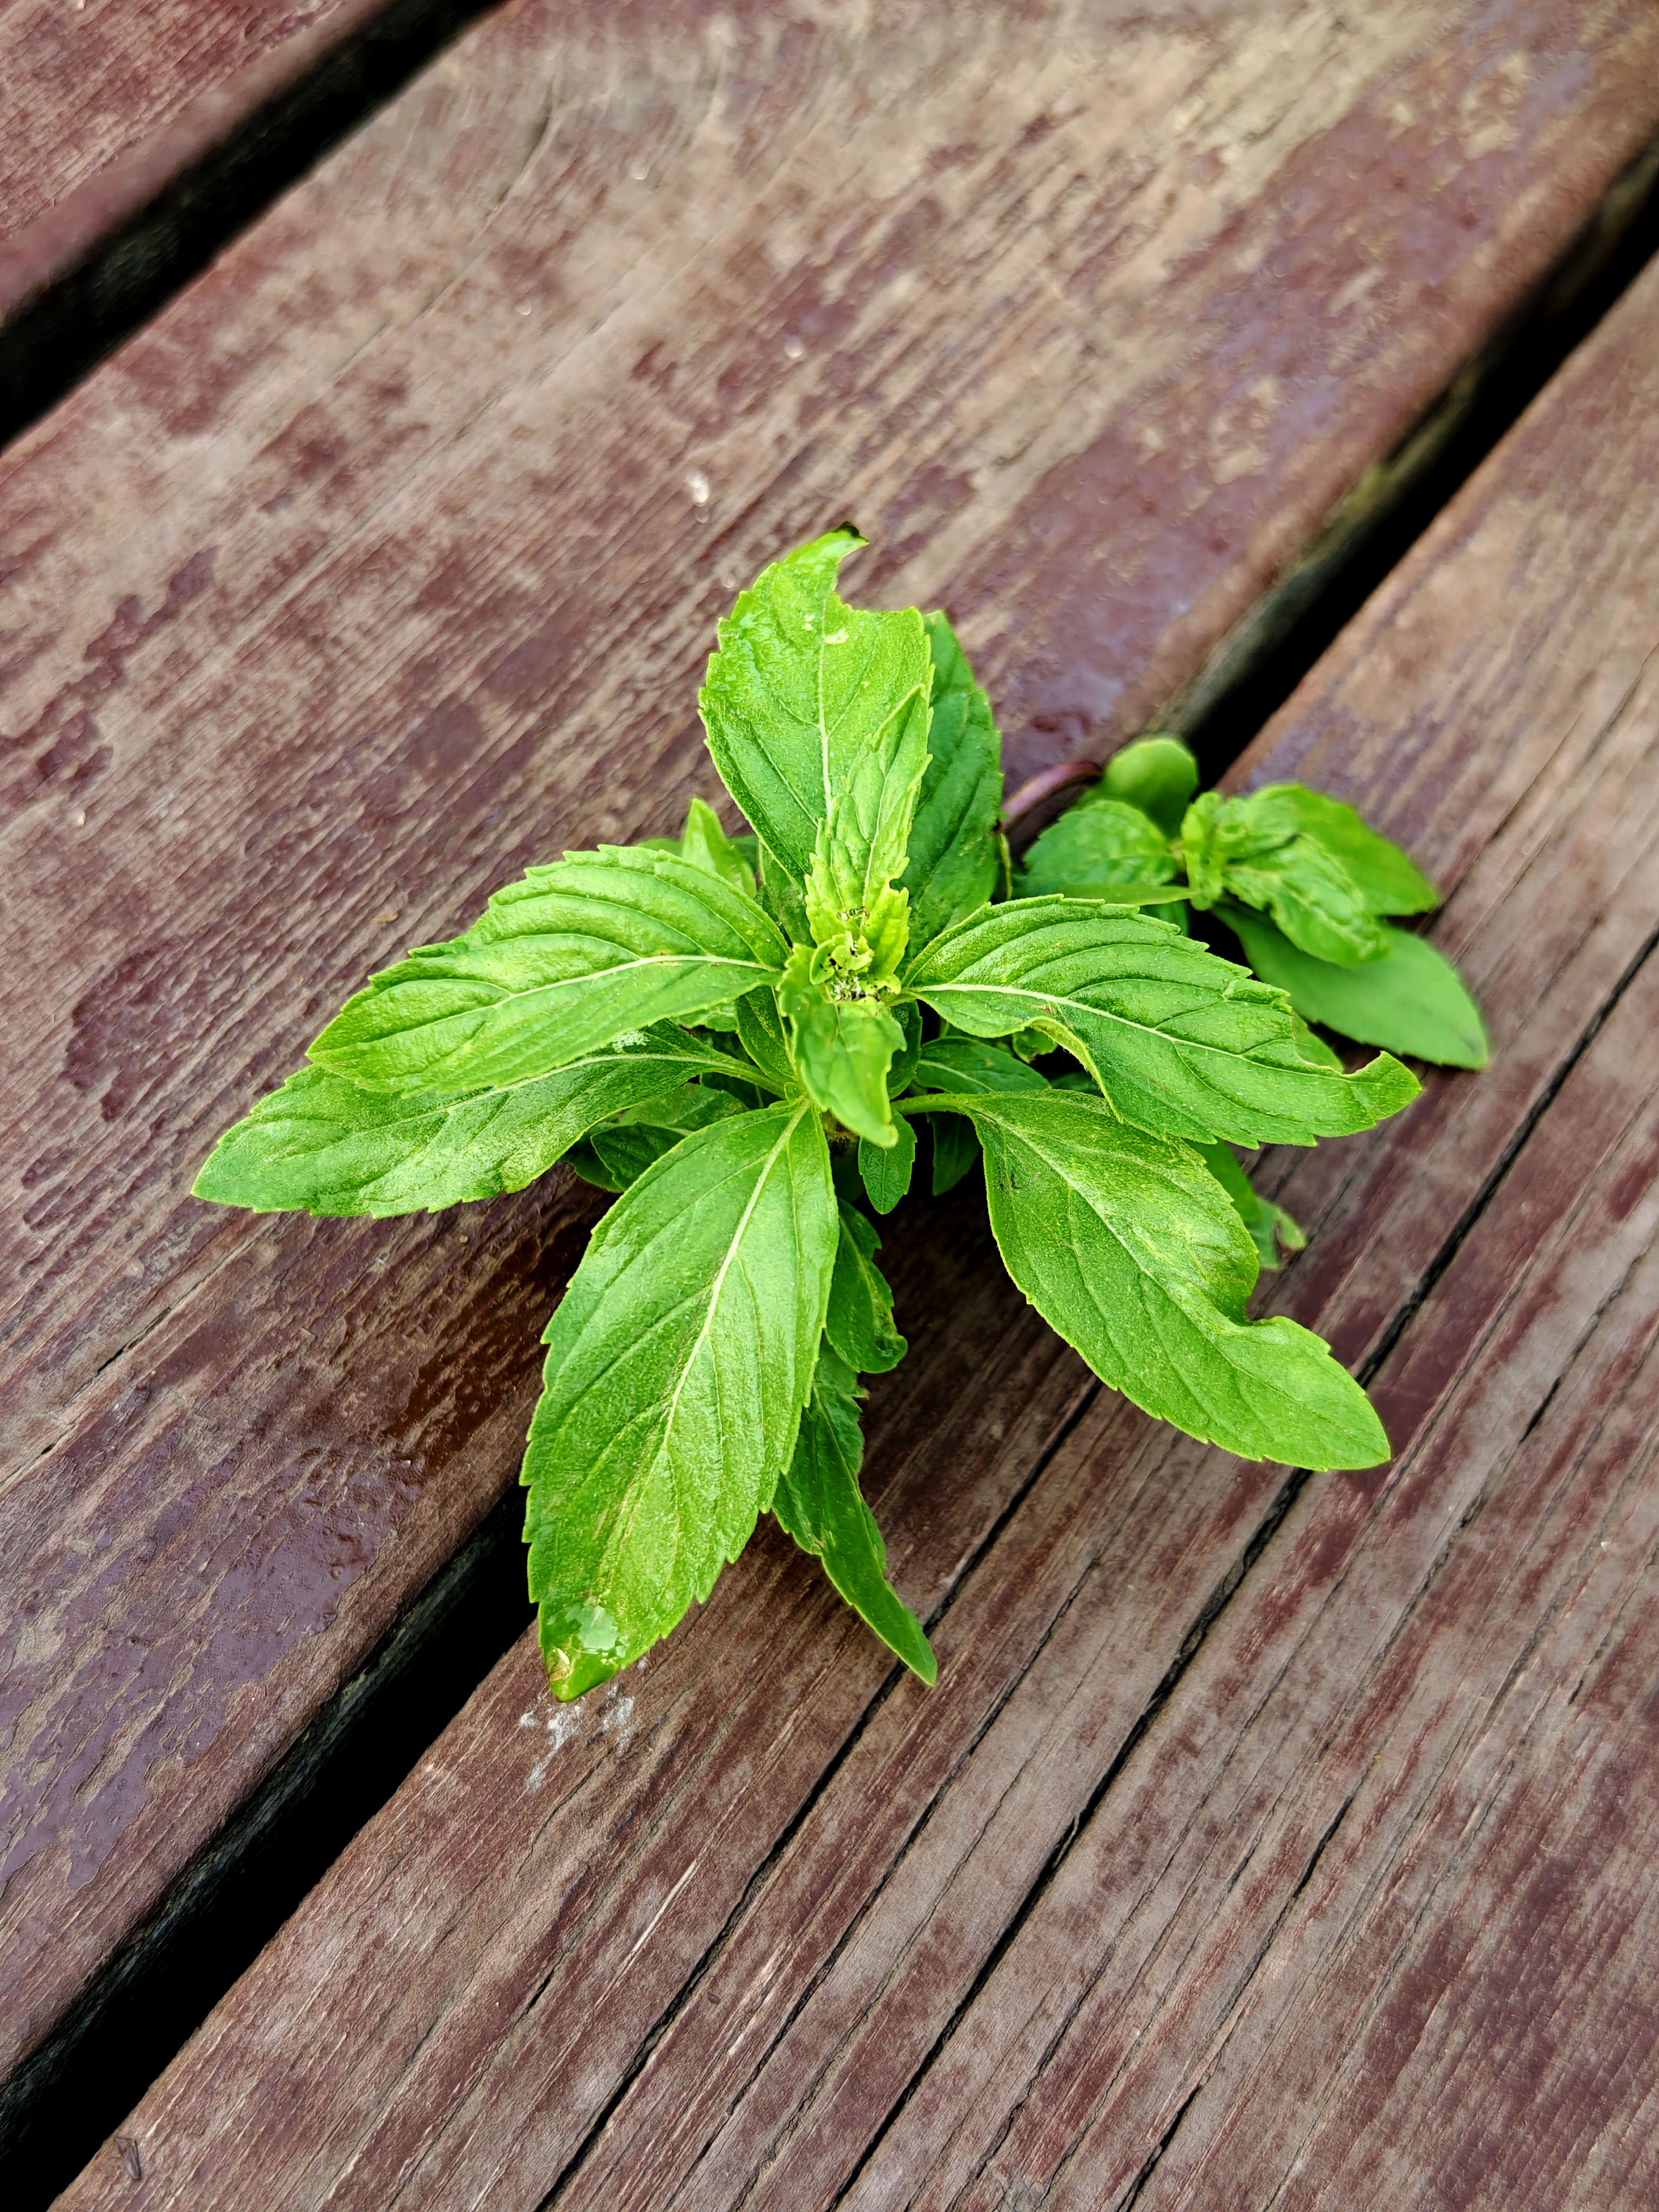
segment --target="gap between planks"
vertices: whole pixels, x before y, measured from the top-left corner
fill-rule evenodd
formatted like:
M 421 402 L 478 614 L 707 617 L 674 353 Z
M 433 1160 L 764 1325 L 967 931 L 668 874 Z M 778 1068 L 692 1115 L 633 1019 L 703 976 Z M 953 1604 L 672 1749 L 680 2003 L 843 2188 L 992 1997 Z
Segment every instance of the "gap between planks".
M 58 404 L 105 358 L 153 317 L 330 150 L 362 126 L 497 0 L 337 0 L 334 6 L 237 74 L 183 99 L 139 138 L 64 193 L 0 246 L 0 451 Z

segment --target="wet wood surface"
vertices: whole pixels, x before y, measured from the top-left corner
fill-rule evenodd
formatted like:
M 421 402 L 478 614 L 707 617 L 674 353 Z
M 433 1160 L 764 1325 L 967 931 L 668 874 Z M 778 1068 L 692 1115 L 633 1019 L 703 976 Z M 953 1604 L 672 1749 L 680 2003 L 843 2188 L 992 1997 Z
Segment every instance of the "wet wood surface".
M 1412 1112 L 1367 1138 L 1262 1164 L 1315 1238 L 1276 1296 L 1368 1376 L 1397 1450 L 1389 1468 L 1304 1480 L 1190 1444 L 1100 1392 L 988 1285 L 983 1225 L 964 1201 L 941 1249 L 919 1239 L 895 1271 L 917 1350 L 872 1397 L 868 1484 L 906 1595 L 931 1617 L 942 1674 L 933 1693 L 889 1669 L 782 1543 L 759 1541 L 659 1656 L 574 1709 L 548 1701 L 529 1638 L 500 1667 L 129 2119 L 143 2193 L 112 2149 L 69 2191 L 64 2205 L 1028 2207 L 1393 2203 L 1626 2208 L 1654 2188 L 1651 1870 L 1659 1827 L 1653 1692 L 1659 1484 L 1659 509 L 1631 492 L 1659 433 L 1659 267 L 1650 269 L 1240 763 L 1245 784 L 1305 772 L 1407 839 L 1450 894 L 1434 930 L 1484 996 L 1497 1050 L 1482 1076 L 1434 1075 Z
M 537 1372 L 536 1336 L 593 1215 L 560 1176 L 520 1200 L 412 1224 L 250 1222 L 196 1207 L 184 1194 L 213 1133 L 274 1080 L 366 969 L 465 923 L 486 890 L 550 850 L 667 828 L 711 778 L 689 708 L 715 612 L 775 550 L 852 511 L 876 539 L 860 589 L 950 605 L 1000 704 L 1014 776 L 1140 726 L 1549 266 L 1659 120 L 1659 21 L 1649 7 L 1116 11 L 890 9 L 559 8 L 520 1 L 463 40 L 0 463 L 5 576 L 0 893 L 15 948 L 2 984 L 22 1146 L 1 1198 L 5 1682 L 3 2060 L 29 2049 L 514 1479 Z M 1107 1405 L 1006 1285 L 968 1196 L 925 1226 L 897 1272 L 914 1352 L 872 1406 L 872 1479 L 905 1595 L 942 1616 L 949 1697 L 897 1686 L 786 1547 L 763 1540 L 663 1662 L 573 1717 L 549 1708 L 518 1654 L 460 1724 L 513 1779 L 457 1811 L 434 1755 L 428 1826 L 374 1941 L 410 1943 L 394 2012 L 371 2034 L 353 2023 L 309 2120 L 275 2097 L 270 2170 L 374 2194 L 384 2173 L 489 2154 L 466 2100 L 499 2095 L 501 2154 L 514 2175 L 557 2172 L 617 2091 L 622 2143 L 653 2076 L 629 2071 L 689 1983 L 757 1873 L 796 1897 L 811 1980 L 871 1915 L 894 1819 L 921 1821 L 991 1712 L 1008 1709 L 1098 1552 L 1103 1494 L 1133 1555 L 1161 1562 L 1089 1741 L 1127 1725 L 1283 1480 L 1172 1444 Z M 1625 908 L 1502 937 L 1545 1014 L 1513 1028 L 1503 1081 L 1438 1086 L 1414 1119 L 1409 1179 L 1383 1139 L 1296 1170 L 1296 1200 L 1326 1224 L 1292 1294 L 1358 1359 L 1416 1294 L 1460 1209 L 1522 1133 L 1628 952 Z M 1385 726 L 1346 707 L 1320 756 L 1460 886 L 1443 929 L 1516 910 L 1492 856 L 1561 769 L 1546 702 L 1495 769 L 1459 723 L 1435 724 L 1406 783 Z M 916 2014 L 925 2057 L 1053 1843 L 1040 1821 L 961 1923 L 959 1970 Z M 779 2096 L 822 2132 L 783 2045 L 730 2144 Z M 575 2038 L 553 2095 L 534 2072 L 555 2008 Z M 387 2101 L 387 2052 L 402 2033 L 424 2087 Z M 439 1941 L 466 1864 L 484 1920 Z M 890 2069 L 921 2063 L 888 2016 L 878 2039 Z M 557 1963 L 559 2005 L 525 2008 Z
M 0 80 L 6 87 L 7 129 L 0 152 L 0 319 L 70 268 L 244 125 L 258 108 L 383 9 L 385 0 L 289 0 L 280 8 L 234 0 L 203 7 L 156 0 L 113 6 L 106 0 L 15 0 L 0 13 Z

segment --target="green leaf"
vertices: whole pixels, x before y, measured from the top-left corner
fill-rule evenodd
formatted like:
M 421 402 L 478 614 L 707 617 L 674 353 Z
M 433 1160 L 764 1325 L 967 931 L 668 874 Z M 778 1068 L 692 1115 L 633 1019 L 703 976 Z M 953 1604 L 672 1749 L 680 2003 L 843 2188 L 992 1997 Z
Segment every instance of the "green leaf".
M 811 948 L 795 947 L 778 1001 L 787 1020 L 792 1061 L 811 1098 L 845 1126 L 877 1146 L 891 1146 L 896 1140 L 889 1099 L 888 1071 L 906 1042 L 903 1029 L 881 1003 L 871 1000 L 833 998 L 812 974 Z
M 318 1215 L 388 1216 L 490 1198 L 522 1188 L 567 1152 L 589 1129 L 617 1112 L 683 1089 L 689 1073 L 741 1066 L 666 1024 L 532 1081 L 451 1099 L 370 1091 L 316 1066 L 301 1069 L 222 1136 L 196 1180 L 197 1197 L 263 1211 L 305 1210 Z
M 956 1091 L 1030 1091 L 1047 1089 L 1048 1079 L 1013 1053 L 975 1038 L 947 1034 L 922 1046 L 914 1078 L 918 1089 Z M 979 1158 L 981 1145 L 972 1124 L 961 1117 L 942 1114 L 931 1117 L 928 1126 L 932 1141 L 931 1185 L 933 1196 L 943 1195 L 961 1181 Z
M 817 1355 L 840 1232 L 825 1140 L 819 1119 L 802 1100 L 738 1115 L 688 1136 L 634 1183 L 600 1223 L 548 1329 L 544 1389 L 532 1421 L 522 1479 L 529 1486 L 530 1592 L 540 1607 L 541 1643 L 555 1694 L 570 1699 L 628 1664 L 672 1629 L 691 1601 L 706 1599 L 724 1561 L 737 1558 L 791 1461 Z
M 482 919 L 459 940 L 416 950 L 350 1000 L 310 1048 L 315 1063 L 373 1090 L 453 1095 L 523 1081 L 572 1063 L 623 1035 L 662 1019 L 690 1019 L 781 974 L 787 947 L 758 904 L 705 870 L 662 853 L 608 847 L 538 868 L 495 895 Z
M 847 802 L 831 856 L 837 878 L 902 872 L 909 817 L 924 763 L 932 663 L 919 611 L 878 612 L 848 608 L 835 592 L 840 562 L 866 541 L 853 529 L 842 527 L 768 568 L 721 624 L 700 702 L 711 752 L 723 778 L 768 848 L 800 885 L 809 877 L 821 825 L 829 823 L 837 798 Z
M 1261 1199 L 1260 1218 L 1251 1231 L 1264 1267 L 1276 1267 L 1282 1254 L 1293 1254 L 1306 1249 L 1308 1238 L 1301 1227 L 1287 1211 L 1273 1201 Z
M 917 1088 L 956 1091 L 1038 1091 L 1048 1087 L 1046 1077 L 1012 1053 L 972 1036 L 945 1035 L 924 1045 L 918 1057 L 915 1079 Z
M 972 1123 L 957 1115 L 941 1113 L 931 1115 L 927 1125 L 932 1141 L 931 1189 L 934 1196 L 943 1195 L 956 1186 L 973 1167 L 980 1157 L 980 1144 Z
M 891 1142 L 885 1149 L 861 1137 L 858 1152 L 860 1172 L 872 1206 L 882 1215 L 891 1212 L 908 1193 L 913 1175 L 916 1147 L 915 1133 L 908 1122 L 901 1115 L 894 1125 Z
M 1382 959 L 1348 969 L 1316 959 L 1296 947 L 1264 918 L 1230 905 L 1218 910 L 1219 916 L 1240 937 L 1251 965 L 1265 981 L 1286 991 L 1300 1015 L 1356 1040 L 1443 1065 L 1477 1070 L 1486 1065 L 1491 1052 L 1480 1012 L 1455 967 L 1425 939 L 1384 924 L 1389 950 Z
M 789 1053 L 783 1020 L 779 1009 L 775 990 L 762 988 L 740 998 L 735 1008 L 738 1034 L 742 1048 L 769 1082 L 781 1092 L 794 1088 L 798 1080 Z
M 1294 1018 L 1293 1033 L 1297 1050 L 1303 1059 L 1318 1066 L 1340 1070 L 1344 1064 L 1340 1055 L 1314 1032 L 1298 1012 Z M 1263 927 L 1273 927 L 1264 922 Z
M 757 842 L 760 900 L 791 945 L 811 942 L 811 931 L 802 889 L 788 872 L 783 863 Z
M 607 1167 L 588 1139 L 581 1139 L 562 1157 L 562 1163 L 585 1182 L 608 1191 L 619 1194 L 635 1178 L 631 1175 L 617 1175 Z
M 827 1349 L 823 1354 L 792 1464 L 777 1487 L 773 1507 L 778 1519 L 803 1550 L 820 1558 L 832 1585 L 882 1640 L 930 1687 L 937 1680 L 937 1662 L 921 1625 L 885 1581 L 885 1545 L 858 1484 L 863 1449 L 855 1374 Z
M 873 1261 L 881 1243 L 875 1229 L 855 1207 L 842 1203 L 840 1207 L 841 1235 L 832 1278 L 825 1327 L 827 1341 L 851 1369 L 860 1373 L 886 1372 L 897 1364 L 908 1347 L 893 1323 L 891 1291 Z
M 1199 770 L 1196 760 L 1183 741 L 1173 733 L 1157 733 L 1126 744 L 1107 763 L 1099 789 L 1104 796 L 1127 803 L 1148 815 L 1169 839 L 1178 835 L 1186 807 L 1198 787 Z
M 1060 892 L 1117 902 L 1118 889 L 1157 892 L 1172 882 L 1177 872 L 1166 837 L 1138 806 L 1096 794 L 1073 805 L 1033 842 L 1018 880 L 1018 896 L 1028 897 Z
M 1107 885 L 1081 881 L 1039 884 L 1018 869 L 1015 869 L 1011 896 L 1018 900 L 1054 895 L 1084 896 L 1125 908 L 1156 907 L 1158 917 L 1184 929 L 1185 886 L 1177 881 L 1163 883 L 1146 878 Z
M 1291 940 L 1318 957 L 1348 965 L 1381 957 L 1388 947 L 1385 934 L 1341 860 L 1299 829 L 1294 809 L 1271 791 L 1241 799 L 1206 792 L 1189 807 L 1182 823 L 1182 842 L 1192 903 L 1201 909 L 1214 905 L 1224 890 L 1253 908 L 1266 908 Z
M 938 939 L 906 975 L 906 986 L 957 1029 L 987 1038 L 1036 1026 L 1090 1066 L 1119 1115 L 1146 1130 L 1201 1141 L 1221 1136 L 1240 1144 L 1301 1143 L 1367 1128 L 1410 1102 L 1419 1088 L 1407 1069 L 1383 1055 L 1351 1074 L 1306 1062 L 1297 1049 L 1293 1012 L 1286 997 L 1163 923 L 1094 902 L 1049 897 L 987 909 Z
M 1371 1467 L 1389 1456 L 1387 1438 L 1364 1393 L 1318 1338 L 1283 1316 L 1250 1323 L 1244 1305 L 1259 1267 L 1253 1243 L 1227 1195 L 1191 1149 L 1124 1126 L 1100 1102 L 1054 1090 L 1042 1097 L 1006 1094 L 951 1097 L 950 1109 L 972 1115 L 984 1146 L 990 1220 L 1012 1278 L 1034 1305 L 1104 1380 L 1151 1413 L 1243 1456 L 1271 1458 L 1313 1469 Z
M 1401 848 L 1370 827 L 1352 807 L 1327 794 L 1294 782 L 1265 787 L 1256 797 L 1273 801 L 1283 817 L 1342 863 L 1370 912 L 1379 916 L 1429 911 L 1440 902 L 1437 890 Z
M 1288 1212 L 1257 1194 L 1230 1147 L 1220 1142 L 1197 1146 L 1213 1176 L 1229 1196 L 1255 1244 L 1261 1267 L 1278 1268 L 1281 1245 L 1288 1252 L 1304 1249 L 1307 1239 Z
M 900 1095 L 912 1083 L 923 1039 L 922 1009 L 914 1001 L 907 1000 L 890 1005 L 890 1009 L 899 1024 L 905 1040 L 889 1072 L 888 1088 L 890 1097 Z
M 737 843 L 727 837 L 714 811 L 700 799 L 692 799 L 680 845 L 682 857 L 690 863 L 705 869 L 751 898 L 756 895 L 755 872 Z
M 702 1079 L 708 1086 L 720 1089 L 735 1097 L 745 1109 L 758 1109 L 773 1102 L 768 1088 L 762 1081 L 758 1069 L 738 1061 L 742 1073 L 722 1072 L 711 1073 Z M 798 1085 L 791 1085 L 791 1091 L 798 1090 Z
M 586 1141 L 606 1171 L 606 1188 L 626 1189 L 687 1133 L 744 1110 L 741 1103 L 726 1091 L 699 1084 L 688 1084 L 593 1127 Z
M 927 738 L 928 760 L 909 833 L 908 865 L 900 880 L 909 898 L 909 944 L 916 950 L 994 895 L 1001 864 L 996 827 L 1002 803 L 1001 743 L 987 695 L 975 682 L 969 663 L 945 615 L 938 611 L 923 617 L 933 666 L 932 719 Z

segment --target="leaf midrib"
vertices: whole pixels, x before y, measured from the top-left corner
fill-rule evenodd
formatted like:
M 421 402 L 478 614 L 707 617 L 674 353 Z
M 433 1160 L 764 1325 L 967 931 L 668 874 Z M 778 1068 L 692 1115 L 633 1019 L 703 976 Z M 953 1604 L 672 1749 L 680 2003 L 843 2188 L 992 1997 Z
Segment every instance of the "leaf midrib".
M 1113 1022 L 1127 1031 L 1159 1041 L 1181 1051 L 1209 1054 L 1225 1060 L 1273 1066 L 1276 1064 L 1259 1062 L 1255 1054 L 1190 1038 L 1066 994 L 1036 992 L 1024 986 L 1000 983 L 959 983 L 909 985 L 915 995 L 932 1002 L 951 993 L 965 997 L 994 994 L 1029 1001 L 1042 1011 L 1056 1013 L 1075 1008 L 1095 1019 Z M 1310 1065 L 1292 1071 L 1348 1081 L 1347 1076 Z M 1230 994 L 1218 991 L 1215 995 L 1218 1001 Z
M 720 1303 L 726 1280 L 740 1252 L 749 1224 L 780 1158 L 810 1109 L 810 1102 L 805 1101 L 793 1113 L 761 1166 L 710 1289 L 702 1324 L 680 1365 L 679 1374 L 664 1419 L 657 1449 L 646 1477 L 634 1486 L 626 1513 L 625 1531 L 629 1536 L 643 1499 L 651 1473 L 662 1464 L 668 1441 L 672 1433 L 681 1397 L 690 1374 L 708 1340 Z M 614 1545 L 624 1539 L 624 1523 L 620 1521 L 611 1540 L 605 1547 L 605 1557 L 615 1557 Z M 676 1497 L 677 1527 L 683 1529 L 684 1519 Z
M 768 981 L 780 977 L 781 970 L 764 966 L 758 959 L 741 960 L 729 955 L 661 953 L 643 956 L 620 964 L 518 989 L 489 984 L 487 978 L 430 978 L 433 981 L 453 980 L 495 988 L 498 995 L 480 1007 L 451 1009 L 401 1026 L 388 1035 L 408 1036 L 470 1012 L 489 1014 L 520 1002 L 619 979 L 639 969 L 730 969 Z M 560 1072 L 552 1068 L 543 1074 Z

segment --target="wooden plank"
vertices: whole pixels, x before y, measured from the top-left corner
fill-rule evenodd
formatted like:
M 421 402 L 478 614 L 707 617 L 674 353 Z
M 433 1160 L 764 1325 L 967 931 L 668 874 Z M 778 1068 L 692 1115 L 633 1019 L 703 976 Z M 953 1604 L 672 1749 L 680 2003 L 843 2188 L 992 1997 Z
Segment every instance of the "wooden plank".
M 1640 2115 L 1656 2037 L 1629 1997 L 1652 1968 L 1652 1931 L 1639 1932 L 1659 1813 L 1650 1744 L 1651 1625 L 1659 1322 L 1659 1115 L 1654 1109 L 1659 968 L 1650 960 L 1425 1310 L 1379 1392 L 1390 1416 L 1437 1370 L 1469 1305 L 1499 1306 L 1464 1377 L 1390 1483 L 1310 1488 L 1269 1556 L 1273 1589 L 1232 1610 L 1122 1783 L 1085 1833 L 848 2203 L 991 2208 L 1022 2185 L 1060 2206 L 1121 2203 L 1193 2097 L 1140 2201 L 1235 2207 L 1351 2200 L 1364 2175 L 1388 2202 L 1626 2204 L 1631 2162 L 1650 2140 Z
M 8 2056 L 28 2048 L 511 1480 L 534 1382 L 536 1329 L 591 1218 L 561 1182 L 478 1215 L 382 1226 L 222 1219 L 183 1195 L 211 1132 L 290 1064 L 322 1013 L 377 959 L 462 924 L 484 889 L 547 849 L 660 829 L 710 777 L 684 707 L 720 602 L 773 551 L 851 507 L 881 539 L 875 588 L 952 604 L 1005 708 L 1015 774 L 1140 720 L 1547 266 L 1659 118 L 1659 23 L 1645 7 L 1260 10 L 1232 33 L 1038 7 L 950 25 L 917 3 L 845 27 L 809 6 L 642 15 L 520 1 L 447 56 L 7 459 L 0 481 L 8 566 L 6 899 L 31 922 L 4 984 L 29 1152 L 5 1200 L 8 1480 L 0 1526 L 14 1635 L 3 1929 Z M 939 1435 L 958 1439 L 951 1520 L 895 1499 L 913 1594 L 939 1595 L 1042 1460 L 1081 1380 L 989 1279 L 908 1362 L 883 1448 L 939 1470 Z M 770 1848 L 875 1692 L 867 1653 L 756 1820 L 735 1866 Z M 797 1591 L 798 1664 L 816 1680 L 828 1618 L 793 1560 L 762 1553 L 750 1570 Z M 1003 1363 L 967 1392 L 958 1361 L 983 1344 Z
M 1443 921 L 1486 998 L 1498 1051 L 1487 1075 L 1435 1078 L 1409 1117 L 1308 1162 L 1287 1184 L 1323 1208 L 1319 1241 L 1284 1287 L 1287 1308 L 1382 1355 L 1378 1395 L 1400 1455 L 1390 1469 L 1297 1485 L 1154 1430 L 1101 1392 L 1060 1429 L 1005 1432 L 1008 1509 L 978 1556 L 960 1549 L 960 1436 L 907 1427 L 901 1461 L 886 1424 L 948 1399 L 935 1338 L 876 1400 L 872 1487 L 908 1594 L 938 1617 L 939 1689 L 877 1674 L 867 1645 L 795 1640 L 817 1604 L 805 1565 L 763 1544 L 648 1670 L 569 1713 L 546 1702 L 526 1638 L 131 2117 L 154 2202 L 642 2206 L 983 2204 L 1121 2203 L 1200 2082 L 1216 2115 L 1186 2201 L 1265 2203 L 1310 2126 L 1337 2147 L 1361 2106 L 1308 2081 L 1352 2030 L 1386 2070 L 1391 2021 L 1432 2010 L 1464 1930 L 1501 1978 L 1502 1909 L 1456 1856 L 1483 1788 L 1510 1792 L 1558 1859 L 1576 1849 L 1577 1797 L 1550 1829 L 1548 1744 L 1590 1654 L 1605 1711 L 1584 1771 L 1626 1788 L 1644 1648 L 1626 1626 L 1650 1573 L 1659 1066 L 1659 518 L 1627 495 L 1659 419 L 1658 267 L 1517 429 L 1245 761 L 1249 780 L 1308 762 L 1424 848 L 1452 892 Z M 1588 1867 L 1615 1929 L 1629 1923 L 1653 1829 L 1646 1796 Z M 1448 1945 L 1372 2003 L 1381 1974 L 1447 1867 Z M 1629 2081 L 1609 2068 L 1561 2114 L 1642 2148 Z M 1538 1980 L 1603 2032 L 1592 1960 L 1566 1924 Z M 1363 1271 L 1321 1261 L 1382 1235 L 1408 1283 L 1382 1314 Z M 1370 2089 L 1363 2143 L 1405 2143 L 1403 2090 Z M 1419 2179 L 1461 2106 L 1419 2093 Z M 112 2204 L 125 2185 L 107 2154 L 67 2194 L 67 2206 Z M 1280 2016 L 1306 2023 L 1285 2047 L 1273 2106 L 1260 2057 Z M 1282 1990 L 1272 1945 L 1305 1929 L 1304 1978 Z M 1344 1962 L 1347 1926 L 1364 1927 L 1366 1965 Z M 1261 2143 L 1250 2191 L 1226 2179 Z M 924 1247 L 900 1275 L 907 1319 Z
M 82 0 L 20 0 L 0 14 L 0 76 L 9 89 L 8 128 L 0 157 L 0 319 L 74 265 L 356 30 L 384 11 L 386 0 L 292 0 L 279 10 L 240 0 L 205 9 L 167 0 L 117 8 Z

